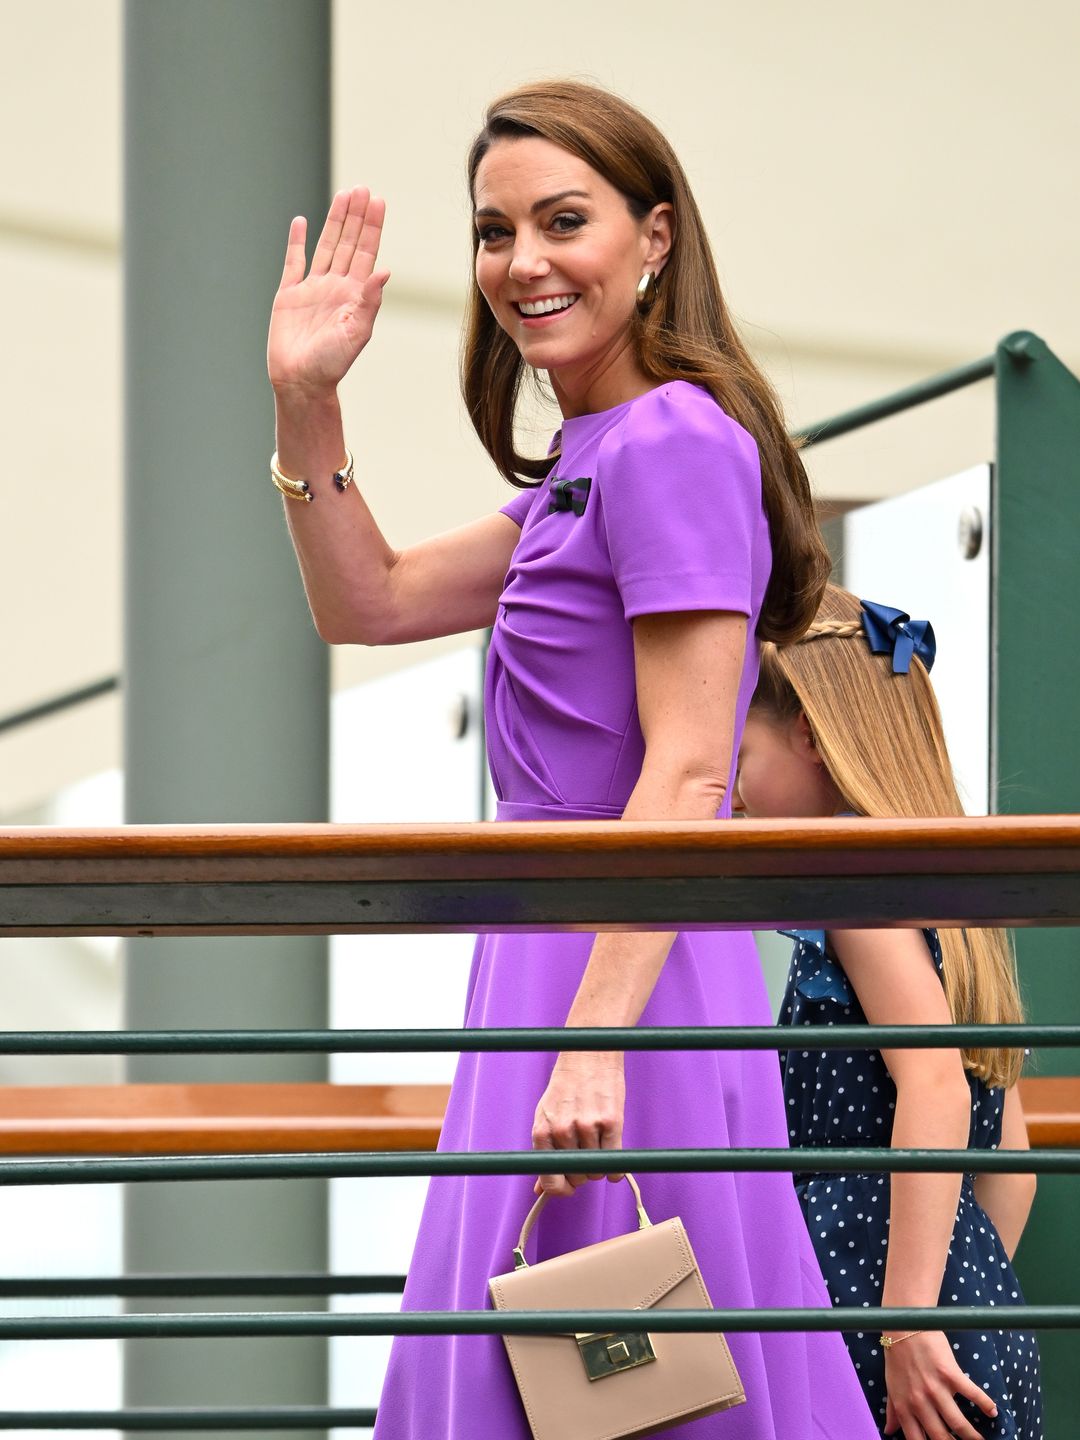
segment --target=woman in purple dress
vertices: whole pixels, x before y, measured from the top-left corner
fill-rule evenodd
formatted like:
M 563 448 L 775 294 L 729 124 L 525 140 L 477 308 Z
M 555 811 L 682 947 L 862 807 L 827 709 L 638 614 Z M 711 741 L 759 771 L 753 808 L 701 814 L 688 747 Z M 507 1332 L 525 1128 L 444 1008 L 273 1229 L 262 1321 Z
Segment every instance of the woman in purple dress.
M 475 267 L 462 366 L 467 411 L 496 466 L 521 492 L 498 514 L 398 553 L 387 544 L 350 477 L 335 388 L 371 335 L 387 272 L 376 267 L 384 204 L 361 189 L 336 195 L 308 271 L 303 220 L 294 220 L 268 344 L 278 426 L 275 470 L 317 626 L 327 642 L 392 643 L 494 626 L 485 694 L 490 758 L 502 820 L 700 820 L 729 816 L 733 762 L 757 672 L 757 637 L 791 641 L 812 621 L 828 570 L 805 476 L 772 392 L 737 337 L 723 303 L 702 222 L 678 161 L 657 129 L 627 103 L 595 87 L 559 81 L 525 86 L 494 102 L 469 157 Z M 441 1137 L 445 1149 L 783 1146 L 787 1138 L 775 1058 L 771 1053 L 463 1054 Z M 478 942 L 467 999 L 468 1025 L 769 1024 L 772 1017 L 749 934 L 488 935 Z M 716 1174 L 642 1176 L 646 1204 L 656 1217 L 683 1216 L 714 1303 L 727 1307 L 829 1305 L 788 1175 Z M 681 1428 L 690 1440 L 868 1440 L 876 1433 L 839 1334 L 730 1335 L 748 1403 Z M 379 1439 L 524 1440 L 529 1429 L 498 1337 L 417 1337 L 395 1343 L 380 1408 Z M 403 1304 L 412 1309 L 483 1309 L 489 1276 L 505 1271 L 535 1187 L 528 1177 L 449 1177 L 432 1180 Z M 628 1187 L 586 1183 L 569 1158 L 566 1175 L 542 1177 L 535 1188 L 574 1198 L 549 1207 L 538 1229 L 538 1259 L 633 1228 Z M 513 434 L 515 399 L 526 372 L 545 371 L 564 418 L 546 459 L 519 456 Z

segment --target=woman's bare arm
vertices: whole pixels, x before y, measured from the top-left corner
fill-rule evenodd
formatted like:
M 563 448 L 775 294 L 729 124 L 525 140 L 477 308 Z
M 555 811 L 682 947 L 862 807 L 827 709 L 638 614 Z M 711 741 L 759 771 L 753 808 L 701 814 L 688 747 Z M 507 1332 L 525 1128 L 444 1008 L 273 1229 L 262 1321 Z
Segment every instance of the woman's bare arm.
M 976 1175 L 974 1183 L 976 1199 L 992 1221 L 1010 1258 L 1014 1255 L 1030 1213 L 1036 1192 L 1037 1178 L 1034 1174 L 989 1173 Z M 1018 1090 L 1015 1086 L 1006 1092 L 1005 1097 L 1000 1148 L 1010 1150 L 1026 1150 L 1030 1148 L 1026 1123 Z
M 698 612 L 641 617 L 633 623 L 638 710 L 646 747 L 641 774 L 622 816 L 632 820 L 713 820 L 726 794 L 733 743 L 735 708 L 746 640 L 746 617 L 728 612 Z M 558 1057 L 548 1086 L 537 1108 L 533 1131 L 533 1145 L 539 1149 L 619 1148 L 622 1138 L 624 1097 L 623 1054 L 616 1052 L 566 1052 Z M 599 933 L 566 1022 L 574 1027 L 636 1024 L 654 988 L 674 940 L 673 933 Z M 565 1195 L 587 1178 L 582 1174 L 543 1176 L 536 1189 Z
M 357 454 L 357 483 L 340 494 L 330 480 L 346 458 L 337 386 L 370 340 L 389 272 L 376 269 L 385 206 L 361 188 L 335 195 L 308 270 L 305 255 L 306 222 L 299 217 L 292 222 L 281 283 L 273 307 L 267 353 L 268 372 L 275 395 L 278 464 L 286 477 L 309 482 L 315 501 L 282 500 L 313 615 L 322 638 L 335 643 L 397 643 L 478 628 L 491 623 L 519 529 L 507 516 L 494 515 L 400 552 L 390 547 L 362 497 L 363 454 Z

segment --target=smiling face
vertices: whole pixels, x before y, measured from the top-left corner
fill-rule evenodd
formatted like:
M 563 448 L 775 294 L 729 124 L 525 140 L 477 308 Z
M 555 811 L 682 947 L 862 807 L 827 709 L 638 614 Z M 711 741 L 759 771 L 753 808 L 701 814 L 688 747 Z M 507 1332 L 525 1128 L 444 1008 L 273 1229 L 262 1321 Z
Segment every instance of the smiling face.
M 639 220 L 632 214 L 625 197 L 587 163 L 543 138 L 526 136 L 496 141 L 480 161 L 475 180 L 475 222 L 479 239 L 476 260 L 476 280 L 499 325 L 511 336 L 528 366 L 547 371 L 566 414 L 610 406 L 650 388 L 634 353 L 631 326 L 639 281 L 649 270 L 660 271 L 671 245 L 671 206 L 660 204 Z
M 732 797 L 732 811 L 750 818 L 800 818 L 835 815 L 846 805 L 815 746 L 808 722 L 803 714 L 792 720 L 779 720 L 760 710 L 752 708 L 747 718 L 739 751 L 738 765 Z

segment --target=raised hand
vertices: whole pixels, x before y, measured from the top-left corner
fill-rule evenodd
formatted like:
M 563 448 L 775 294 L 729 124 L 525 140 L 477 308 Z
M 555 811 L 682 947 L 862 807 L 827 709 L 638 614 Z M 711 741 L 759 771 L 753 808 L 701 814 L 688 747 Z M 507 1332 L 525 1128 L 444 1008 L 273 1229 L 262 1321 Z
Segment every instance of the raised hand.
M 307 274 L 305 253 L 306 219 L 297 216 L 291 223 L 281 283 L 272 307 L 267 358 L 270 381 L 276 390 L 321 395 L 334 390 L 370 338 L 389 272 L 375 269 L 385 212 L 385 203 L 361 187 L 335 194 Z

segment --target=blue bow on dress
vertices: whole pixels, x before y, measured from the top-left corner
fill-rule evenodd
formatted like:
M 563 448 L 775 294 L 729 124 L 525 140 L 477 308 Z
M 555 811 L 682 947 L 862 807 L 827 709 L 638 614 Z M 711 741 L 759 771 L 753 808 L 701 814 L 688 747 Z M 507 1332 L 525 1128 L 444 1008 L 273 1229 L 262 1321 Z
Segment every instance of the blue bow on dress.
M 923 620 L 912 620 L 906 612 L 861 599 L 863 626 L 871 651 L 877 655 L 891 652 L 893 674 L 908 674 L 913 653 L 921 660 L 928 673 L 931 669 L 936 655 L 936 640 L 931 622 Z
M 577 518 L 584 514 L 591 486 L 591 477 L 582 477 L 573 479 L 555 479 L 551 481 L 548 513 L 565 512 L 572 511 Z

